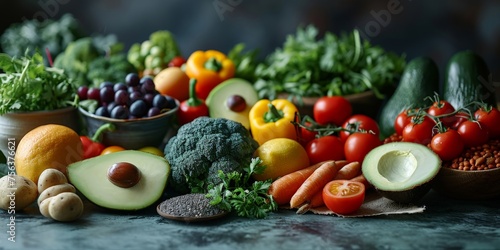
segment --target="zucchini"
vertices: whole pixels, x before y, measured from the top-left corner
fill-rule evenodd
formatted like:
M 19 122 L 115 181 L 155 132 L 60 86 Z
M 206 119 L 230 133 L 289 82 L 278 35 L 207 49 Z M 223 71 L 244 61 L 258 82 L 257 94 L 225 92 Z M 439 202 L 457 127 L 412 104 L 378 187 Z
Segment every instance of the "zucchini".
M 381 137 L 385 138 L 395 133 L 394 122 L 397 115 L 405 109 L 416 107 L 423 107 L 427 105 L 425 97 L 432 96 L 439 91 L 439 70 L 436 64 L 431 58 L 425 57 L 417 57 L 409 62 L 405 68 L 398 85 L 393 94 L 382 108 L 379 114 L 378 121 Z
M 452 56 L 448 63 L 445 74 L 445 79 L 443 85 L 442 98 L 447 101 L 455 107 L 455 109 L 462 108 L 474 101 L 481 101 L 496 106 L 495 95 L 494 88 L 490 80 L 490 72 L 486 63 L 480 56 L 469 50 L 468 50 L 458 52 Z

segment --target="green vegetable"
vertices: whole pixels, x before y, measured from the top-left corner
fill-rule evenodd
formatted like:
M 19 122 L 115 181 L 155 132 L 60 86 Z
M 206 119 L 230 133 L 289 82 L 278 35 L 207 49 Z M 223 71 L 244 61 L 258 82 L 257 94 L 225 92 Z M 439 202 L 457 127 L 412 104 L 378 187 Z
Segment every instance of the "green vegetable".
M 393 89 L 405 67 L 405 57 L 401 56 L 386 51 L 380 47 L 371 45 L 367 40 L 363 41 L 357 29 L 350 33 L 337 36 L 327 31 L 322 39 L 318 39 L 318 30 L 311 25 L 304 28 L 299 27 L 296 34 L 288 36 L 282 48 L 278 48 L 266 58 L 264 62 L 258 65 L 255 72 L 257 79 L 255 86 L 261 98 L 275 99 L 279 93 L 286 93 L 292 97 L 315 97 L 329 95 L 348 95 L 372 90 L 378 98 L 383 98 L 387 89 Z
M 465 50 L 467 51 L 461 51 L 452 56 L 448 63 L 445 74 L 445 80 L 443 86 L 442 99 L 446 100 L 456 108 L 468 108 L 465 106 L 473 102 L 481 101 L 491 105 L 496 106 L 495 91 L 493 84 L 491 81 L 491 75 L 487 65 L 483 58 L 471 51 Z
M 262 164 L 262 160 L 258 158 L 253 158 L 249 166 L 244 168 L 244 173 L 233 171 L 235 172 L 225 173 L 220 170 L 218 174 L 222 182 L 217 185 L 211 185 L 206 196 L 210 199 L 210 204 L 215 205 L 224 210 L 230 211 L 235 210 L 240 217 L 262 218 L 266 217 L 269 213 L 278 209 L 278 205 L 274 200 L 272 196 L 267 193 L 272 182 L 271 180 L 263 181 L 258 181 L 252 182 L 250 177 L 254 174 L 259 174 L 263 172 L 265 168 Z
M 54 67 L 60 68 L 65 70 L 69 77 L 73 79 L 81 85 L 90 85 L 87 79 L 87 75 L 90 62 L 95 59 L 99 56 L 99 52 L 94 45 L 91 37 L 84 37 L 73 42 L 68 45 L 64 52 L 57 56 L 54 62 Z
M 255 82 L 256 78 L 255 75 L 255 71 L 258 64 L 257 59 L 258 51 L 256 50 L 244 51 L 246 46 L 242 43 L 239 43 L 230 50 L 228 54 L 228 58 L 232 60 L 236 67 L 235 75 L 234 78 L 242 78 L 250 82 Z
M 30 51 L 30 55 L 31 57 L 35 51 L 45 52 L 48 48 L 53 59 L 62 52 L 67 47 L 69 43 L 79 38 L 83 37 L 83 33 L 76 19 L 71 14 L 65 14 L 58 20 L 47 19 L 42 22 L 35 19 L 13 24 L 7 28 L 0 38 L 0 40 L 2 51 L 11 56 L 20 57 L 24 56 L 26 51 Z M 49 62 L 46 57 L 44 60 L 45 65 L 49 66 Z
M 385 138 L 391 135 L 395 132 L 394 125 L 395 120 L 399 113 L 405 109 L 427 106 L 431 104 L 426 101 L 426 97 L 432 96 L 439 91 L 439 72 L 438 67 L 432 59 L 425 57 L 419 57 L 410 61 L 407 65 L 402 75 L 398 86 L 392 96 L 382 108 L 379 115 L 378 123 L 381 136 Z
M 248 165 L 254 152 L 258 147 L 258 143 L 252 138 L 248 130 L 240 123 L 228 119 L 220 118 L 199 117 L 193 121 L 180 127 L 176 135 L 169 140 L 165 148 L 165 157 L 171 165 L 171 174 L 169 182 L 173 189 L 181 193 L 206 193 L 209 185 L 220 183 L 219 170 L 221 170 L 225 173 L 230 173 L 234 171 L 242 173 L 244 168 Z
M 31 57 L 27 55 L 21 58 L 13 58 L 6 54 L 0 54 L 0 68 L 6 73 L 0 74 L 0 115 L 10 112 L 21 112 L 34 111 L 53 110 L 67 107 L 73 104 L 76 96 L 77 84 L 69 79 L 61 69 L 46 67 L 43 62 L 43 58 L 38 52 Z
M 112 55 L 99 57 L 89 63 L 88 72 L 86 76 L 89 81 L 91 81 L 90 85 L 97 87 L 104 81 L 109 81 L 115 83 L 123 81 L 128 73 L 136 72 L 135 68 L 128 62 L 125 54 L 123 53 Z

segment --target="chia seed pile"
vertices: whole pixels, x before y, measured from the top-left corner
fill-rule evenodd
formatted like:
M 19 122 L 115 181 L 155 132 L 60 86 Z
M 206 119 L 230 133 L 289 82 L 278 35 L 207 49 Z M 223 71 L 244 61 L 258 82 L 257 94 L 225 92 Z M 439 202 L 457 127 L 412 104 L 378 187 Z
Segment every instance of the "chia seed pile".
M 187 217 L 204 217 L 218 215 L 225 212 L 225 211 L 217 207 L 210 204 L 208 198 L 206 198 L 204 194 L 185 194 L 187 195 L 182 195 L 171 198 L 164 201 L 160 204 L 160 210 L 164 213 L 168 214 L 172 216 Z

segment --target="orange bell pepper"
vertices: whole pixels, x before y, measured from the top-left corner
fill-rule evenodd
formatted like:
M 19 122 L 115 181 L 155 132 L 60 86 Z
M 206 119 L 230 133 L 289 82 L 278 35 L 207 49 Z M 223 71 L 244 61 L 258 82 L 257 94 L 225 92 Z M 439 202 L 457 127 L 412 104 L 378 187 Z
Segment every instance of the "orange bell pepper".
M 235 72 L 235 67 L 234 62 L 223 53 L 215 50 L 209 50 L 205 51 L 194 51 L 187 60 L 185 71 L 188 76 L 197 80 L 196 89 L 196 95 L 201 99 L 206 99 L 212 89 L 222 82 L 234 76 Z
M 296 133 L 294 124 L 291 122 L 294 120 L 295 114 L 298 111 L 295 105 L 290 101 L 286 99 L 276 99 L 272 101 L 266 99 L 262 99 L 255 103 L 252 107 L 249 113 L 250 129 L 253 137 L 260 145 L 269 140 L 276 138 L 287 138 L 296 140 Z

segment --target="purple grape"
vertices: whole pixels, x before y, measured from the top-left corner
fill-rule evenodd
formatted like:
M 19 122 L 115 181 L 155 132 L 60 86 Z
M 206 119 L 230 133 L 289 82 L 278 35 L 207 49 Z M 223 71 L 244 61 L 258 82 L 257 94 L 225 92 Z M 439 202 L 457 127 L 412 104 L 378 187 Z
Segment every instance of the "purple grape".
M 138 74 L 134 73 L 130 73 L 126 75 L 125 82 L 128 86 L 138 86 L 140 81 Z
M 154 106 L 153 105 L 153 100 L 155 96 L 155 95 L 150 93 L 146 93 L 145 95 L 144 93 L 143 99 L 146 103 L 148 107 Z
M 108 110 L 107 107 L 103 106 L 100 107 L 96 110 L 95 115 L 106 117 L 109 117 L 110 115 Z
M 177 105 L 175 99 L 173 97 L 169 96 L 164 96 L 167 101 L 167 103 L 166 108 L 171 109 L 177 108 L 176 107 Z
M 124 83 L 120 82 L 115 84 L 114 83 L 113 89 L 116 93 L 119 90 L 125 90 L 125 91 L 127 90 L 127 86 Z
M 147 116 L 149 117 L 153 117 L 159 115 L 161 112 L 159 108 L 157 107 L 151 107 L 148 111 Z
M 129 100 L 129 95 L 127 91 L 125 90 L 119 90 L 115 93 L 114 98 L 114 102 L 118 105 L 124 105 L 128 104 Z
M 95 100 L 99 102 L 100 102 L 100 89 L 98 88 L 92 87 L 88 89 L 87 94 L 87 99 L 90 99 Z
M 109 114 L 110 114 L 113 108 L 117 106 L 118 105 L 114 102 L 111 102 L 106 105 L 106 106 L 108 113 Z
M 129 86 L 127 89 L 128 92 L 131 93 L 136 92 L 140 92 L 140 86 Z
M 120 105 L 117 106 L 112 109 L 111 115 L 110 113 L 111 118 L 118 119 L 128 119 L 129 117 L 129 110 L 126 106 Z
M 86 86 L 79 86 L 77 90 L 77 93 L 80 100 L 85 100 L 87 99 L 88 87 Z
M 105 88 L 109 88 L 113 89 L 114 85 L 113 87 L 114 84 L 112 82 L 106 81 L 104 82 L 102 82 L 99 87 L 101 89 Z
M 155 91 L 155 85 L 152 78 L 148 77 L 143 77 L 140 82 L 141 90 L 141 91 L 143 94 L 150 93 L 154 93 Z
M 155 95 L 152 103 L 154 107 L 156 107 L 160 109 L 160 110 L 166 108 L 168 103 L 166 97 L 160 94 L 156 94 L 158 95 Z
M 143 100 L 135 100 L 130 106 L 130 114 L 134 116 L 139 118 L 145 116 L 147 113 L 148 112 L 148 108 L 146 102 Z
M 129 93 L 129 103 L 132 103 L 143 98 L 142 94 L 140 92 L 136 91 Z
M 111 102 L 114 100 L 114 96 L 115 94 L 113 90 L 114 89 L 109 87 L 105 87 L 100 89 L 100 100 L 102 103 L 106 103 L 106 104 Z

